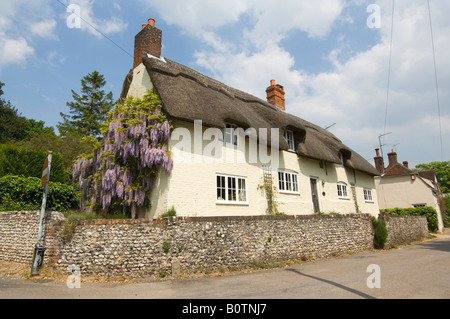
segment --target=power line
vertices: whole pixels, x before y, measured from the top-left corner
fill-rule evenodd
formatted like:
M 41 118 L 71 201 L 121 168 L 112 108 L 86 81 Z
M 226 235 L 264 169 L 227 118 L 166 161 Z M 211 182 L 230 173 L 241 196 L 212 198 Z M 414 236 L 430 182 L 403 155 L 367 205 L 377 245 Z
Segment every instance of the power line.
M 121 50 L 132 58 L 134 57 L 129 53 L 129 52 L 124 49 L 114 41 L 110 38 L 100 31 L 90 23 L 87 21 L 82 17 L 74 12 L 72 13 L 75 14 L 77 16 L 88 25 L 97 32 L 112 43 Z M 59 3 L 67 9 L 68 9 L 68 6 L 63 3 L 59 0 L 55 0 Z
M 386 135 L 387 118 L 388 110 L 389 99 L 390 83 L 391 68 L 392 50 L 393 35 L 394 23 L 394 17 L 395 5 L 394 0 L 392 2 L 392 7 L 391 28 L 389 57 L 388 69 L 387 90 L 386 97 L 385 114 L 384 127 L 383 134 Z
M 443 149 L 442 134 L 441 123 L 440 104 L 439 93 L 438 84 L 437 69 L 436 64 L 435 49 L 434 42 L 434 38 L 432 24 L 431 11 L 430 6 L 430 2 L 431 1 L 427 0 L 429 17 L 430 28 L 431 38 L 432 48 L 434 67 L 436 91 L 437 105 L 438 110 L 439 126 L 440 139 L 441 157 L 441 161 L 443 161 Z

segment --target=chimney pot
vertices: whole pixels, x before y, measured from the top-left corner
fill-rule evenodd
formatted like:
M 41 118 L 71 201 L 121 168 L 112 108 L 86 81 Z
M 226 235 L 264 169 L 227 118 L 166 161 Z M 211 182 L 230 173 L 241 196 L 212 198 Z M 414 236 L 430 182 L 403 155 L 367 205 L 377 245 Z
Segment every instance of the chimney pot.
M 147 25 L 148 24 L 142 24 L 142 29 L 144 29 Z
M 148 24 L 154 27 L 155 25 L 155 19 L 151 18 L 149 19 L 148 20 Z
M 379 157 L 380 157 L 380 149 L 378 148 L 375 149 L 376 153 L 376 156 Z
M 273 78 L 270 82 L 270 86 L 275 86 L 275 82 L 276 83 L 274 79 Z

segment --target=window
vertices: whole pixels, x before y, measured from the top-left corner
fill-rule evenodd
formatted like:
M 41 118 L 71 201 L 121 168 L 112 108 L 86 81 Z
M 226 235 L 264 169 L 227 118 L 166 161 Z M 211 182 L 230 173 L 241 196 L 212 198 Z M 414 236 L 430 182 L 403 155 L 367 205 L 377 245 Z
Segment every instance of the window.
M 295 148 L 294 135 L 293 131 L 287 130 L 286 130 L 284 134 L 284 138 L 285 138 L 288 144 L 289 150 L 294 151 L 295 151 Z
M 279 191 L 282 193 L 294 193 L 298 194 L 299 193 L 298 186 L 298 174 L 284 171 L 279 171 L 278 174 L 278 181 Z
M 364 197 L 365 201 L 369 202 L 373 202 L 372 193 L 371 189 L 366 189 L 362 190 L 364 191 Z
M 411 206 L 416 207 L 424 207 L 427 205 L 425 203 L 421 203 L 419 204 L 414 204 Z
M 347 185 L 340 183 L 336 185 L 338 186 L 337 187 L 338 197 L 341 198 L 348 198 L 347 189 Z
M 216 175 L 217 203 L 247 204 L 246 178 L 233 176 L 223 175 Z
M 238 137 L 236 133 L 235 135 L 235 130 L 237 127 L 236 125 L 232 124 L 226 124 L 226 126 L 223 136 L 224 134 L 224 143 L 229 144 L 237 145 Z

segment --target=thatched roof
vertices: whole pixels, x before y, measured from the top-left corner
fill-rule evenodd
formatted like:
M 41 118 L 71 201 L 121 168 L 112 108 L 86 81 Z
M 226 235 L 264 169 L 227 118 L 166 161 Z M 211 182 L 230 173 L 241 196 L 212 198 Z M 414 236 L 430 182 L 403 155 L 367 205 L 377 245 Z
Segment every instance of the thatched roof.
M 172 118 L 192 122 L 196 120 L 202 120 L 202 124 L 206 126 L 222 128 L 229 122 L 245 129 L 254 127 L 257 131 L 261 128 L 267 128 L 267 144 L 270 145 L 270 129 L 275 128 L 280 128 L 279 148 L 287 151 L 288 145 L 283 136 L 285 129 L 293 130 L 297 154 L 304 157 L 335 163 L 341 163 L 340 152 L 345 160 L 345 166 L 373 175 L 379 175 L 378 171 L 361 156 L 346 146 L 335 136 L 328 131 L 302 119 L 286 112 L 259 98 L 239 90 L 232 88 L 187 67 L 167 59 L 163 60 L 150 57 L 144 57 L 143 62 L 149 74 L 155 89 L 162 100 L 164 112 Z M 121 98 L 127 95 L 130 78 L 130 72 L 124 82 Z M 260 141 L 264 137 L 260 136 Z

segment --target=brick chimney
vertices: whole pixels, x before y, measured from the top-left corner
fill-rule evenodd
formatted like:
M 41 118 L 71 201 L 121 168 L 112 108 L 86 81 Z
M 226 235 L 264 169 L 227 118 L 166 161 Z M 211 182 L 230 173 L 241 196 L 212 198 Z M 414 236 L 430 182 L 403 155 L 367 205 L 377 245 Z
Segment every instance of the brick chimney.
M 375 149 L 376 153 L 376 157 L 374 157 L 375 167 L 377 170 L 381 175 L 384 174 L 384 162 L 383 157 L 380 156 L 380 149 L 378 148 Z
M 148 54 L 160 58 L 161 54 L 162 40 L 162 31 L 155 27 L 155 19 L 148 19 L 148 24 L 143 24 L 142 29 L 135 37 L 134 56 L 133 69 L 138 66 L 142 62 L 142 58 Z
M 396 164 L 398 164 L 397 155 L 397 154 L 393 148 L 392 151 L 389 153 L 388 154 L 389 167 L 391 167 L 395 165 Z
M 267 102 L 285 111 L 285 94 L 283 86 L 280 85 L 275 83 L 275 79 L 270 81 L 270 85 L 266 90 L 267 98 Z

